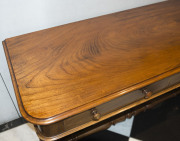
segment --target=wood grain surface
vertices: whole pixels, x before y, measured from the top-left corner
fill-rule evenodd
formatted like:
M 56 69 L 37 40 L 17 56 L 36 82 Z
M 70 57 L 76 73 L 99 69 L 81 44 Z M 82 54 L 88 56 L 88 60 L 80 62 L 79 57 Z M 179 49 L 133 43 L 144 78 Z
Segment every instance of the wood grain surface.
M 91 108 L 115 98 L 133 90 L 137 89 L 180 71 L 180 2 L 178 1 L 170 1 L 116 13 L 82 21 L 52 28 L 11 38 L 7 39 L 3 43 L 7 58 L 20 110 L 23 116 L 29 121 L 36 124 L 47 124 L 58 121 Z

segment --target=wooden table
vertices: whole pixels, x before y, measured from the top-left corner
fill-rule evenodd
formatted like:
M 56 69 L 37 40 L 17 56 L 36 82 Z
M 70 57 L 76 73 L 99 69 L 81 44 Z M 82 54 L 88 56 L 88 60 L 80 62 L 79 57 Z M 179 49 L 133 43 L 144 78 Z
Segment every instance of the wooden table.
M 180 1 L 174 0 L 151 5 L 107 15 L 52 28 L 39 31 L 7 39 L 3 43 L 20 111 L 23 117 L 30 122 L 34 124 L 38 135 L 41 140 L 54 140 L 58 139 L 65 140 L 82 138 L 82 137 L 107 128 L 111 125 L 123 120 L 144 110 L 149 108 L 154 103 L 160 102 L 178 93 L 180 84 Z

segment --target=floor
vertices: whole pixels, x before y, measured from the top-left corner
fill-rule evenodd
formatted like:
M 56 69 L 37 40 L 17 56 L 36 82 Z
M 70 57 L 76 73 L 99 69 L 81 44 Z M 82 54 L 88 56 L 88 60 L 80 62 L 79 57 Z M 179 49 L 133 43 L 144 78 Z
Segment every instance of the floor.
M 21 125 L 17 127 L 13 128 L 9 130 L 3 131 L 5 132 L 0 133 L 0 141 L 39 141 L 39 140 L 34 130 L 34 128 L 32 124 L 28 123 Z M 139 141 L 139 140 L 132 138 L 127 137 L 110 131 L 106 130 L 92 135 L 88 137 L 81 140 L 82 141 L 101 141 L 99 140 L 107 141 L 111 141 L 109 140 L 116 141 Z M 103 136 L 106 135 L 106 136 L 104 139 Z
M 180 95 L 176 96 L 178 97 L 172 98 L 158 105 L 152 109 L 140 114 L 133 118 L 121 123 L 117 124 L 116 126 L 112 127 L 108 130 L 102 131 L 89 136 L 81 140 L 82 141 L 137 141 L 141 141 L 139 140 L 146 141 L 180 141 Z M 13 121 L 6 124 L 0 125 L 0 141 L 39 141 L 39 140 L 36 134 L 32 125 L 32 124 L 26 122 L 23 118 L 19 118 L 19 119 Z M 130 131 L 125 128 L 127 125 L 130 130 Z
M 17 127 L 11 129 L 4 132 L 0 133 L 0 141 L 39 141 L 39 140 L 34 130 L 34 128 L 32 124 L 28 123 L 21 125 Z

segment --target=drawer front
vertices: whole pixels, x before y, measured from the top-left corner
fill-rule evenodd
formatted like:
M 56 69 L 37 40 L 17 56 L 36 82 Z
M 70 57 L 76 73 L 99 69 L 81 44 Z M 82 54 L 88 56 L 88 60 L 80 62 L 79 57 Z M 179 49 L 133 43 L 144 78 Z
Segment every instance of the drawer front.
M 151 92 L 152 92 L 152 94 L 158 93 L 159 92 L 167 88 L 168 88 L 168 83 L 169 85 L 170 78 L 169 77 L 156 82 L 145 87 L 143 88 L 146 89 Z
M 152 92 L 152 94 L 158 93 L 159 92 L 163 90 L 179 83 L 180 83 L 180 73 L 176 73 L 178 74 L 175 74 L 171 76 L 156 82 L 145 87 L 145 89 L 146 89 Z
M 95 110 L 99 113 L 96 113 L 101 115 L 99 116 L 103 116 L 116 110 L 120 109 L 120 108 L 125 106 L 131 103 L 141 99 L 144 98 L 144 95 L 141 90 L 136 90 L 120 97 L 96 107 Z M 72 129 L 73 128 L 83 124 L 98 119 L 94 119 L 93 110 L 89 110 L 85 112 L 84 112 L 69 118 L 64 120 L 65 129 L 68 130 Z
M 178 73 L 170 77 L 169 84 L 169 86 L 172 86 L 176 84 L 180 83 L 180 73 Z

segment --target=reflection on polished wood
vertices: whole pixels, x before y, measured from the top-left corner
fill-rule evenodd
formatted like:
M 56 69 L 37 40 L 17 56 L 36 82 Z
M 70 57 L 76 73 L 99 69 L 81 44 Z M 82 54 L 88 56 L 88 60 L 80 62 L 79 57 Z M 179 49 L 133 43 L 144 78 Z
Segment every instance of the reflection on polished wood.
M 73 23 L 19 36 L 7 39 L 3 43 L 19 107 L 22 115 L 25 119 L 34 124 L 48 137 L 56 135 L 61 138 L 98 123 L 124 111 L 137 106 L 154 98 L 179 87 L 180 83 L 180 1 L 177 0 L 173 0 L 125 11 Z M 82 120 L 79 120 L 80 116 Z

